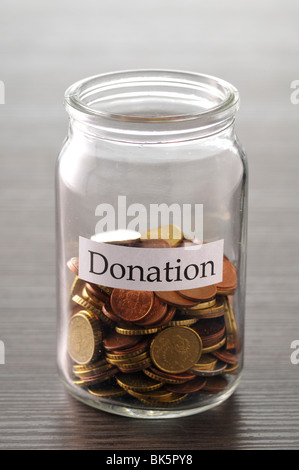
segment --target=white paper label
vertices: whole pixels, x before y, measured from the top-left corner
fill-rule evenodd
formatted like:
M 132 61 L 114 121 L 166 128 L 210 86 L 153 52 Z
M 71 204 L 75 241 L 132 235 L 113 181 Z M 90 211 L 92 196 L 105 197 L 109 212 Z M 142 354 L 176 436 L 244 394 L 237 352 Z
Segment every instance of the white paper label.
M 203 287 L 221 282 L 223 274 L 223 247 L 224 241 L 220 240 L 200 245 L 176 248 L 148 248 L 128 247 L 97 242 L 83 237 L 79 237 L 79 278 L 88 282 L 115 288 L 149 291 L 173 291 Z

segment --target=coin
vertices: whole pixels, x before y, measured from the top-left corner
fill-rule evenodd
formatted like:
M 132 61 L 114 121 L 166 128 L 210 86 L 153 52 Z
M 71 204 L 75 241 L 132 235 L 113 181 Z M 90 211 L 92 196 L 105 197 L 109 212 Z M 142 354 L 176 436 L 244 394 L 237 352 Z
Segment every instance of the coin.
M 106 357 L 112 359 L 123 359 L 133 357 L 142 353 L 148 350 L 149 350 L 149 342 L 145 340 L 140 342 L 137 345 L 130 348 L 128 348 L 120 350 L 113 350 L 110 352 L 106 352 Z
M 177 317 L 173 320 L 169 322 L 169 326 L 189 326 L 194 324 L 198 322 L 198 318 L 194 317 L 180 316 L 175 316 Z
M 117 385 L 113 385 L 105 383 L 101 383 L 100 385 L 93 386 L 88 388 L 88 392 L 97 397 L 112 397 L 121 396 L 127 394 L 125 393 L 127 392 Z
M 107 357 L 107 361 L 111 364 L 113 364 L 117 366 L 130 365 L 136 364 L 137 362 L 142 361 L 149 358 L 149 355 L 147 351 L 145 351 L 145 352 L 131 357 L 111 358 Z
M 216 296 L 217 290 L 216 286 L 215 285 L 211 285 L 209 286 L 192 289 L 178 291 L 180 295 L 190 300 L 199 302 L 208 301 L 212 299 Z
M 135 321 L 142 320 L 150 311 L 153 305 L 154 301 L 154 296 L 153 292 L 147 291 L 138 291 L 119 289 L 114 289 L 112 292 L 110 302 L 111 300 L 111 307 L 115 314 L 125 321 L 129 321 L 133 322 Z
M 165 302 L 171 305 L 178 307 L 186 307 L 190 308 L 193 307 L 198 304 L 198 302 L 194 302 L 181 296 L 177 291 L 158 291 L 154 293 L 160 299 Z
M 171 397 L 167 399 L 167 403 L 166 401 L 159 401 L 158 399 L 148 398 L 138 398 L 140 401 L 146 404 L 151 406 L 160 407 L 164 408 L 169 406 L 173 406 L 180 403 L 182 401 L 189 395 L 187 394 L 177 394 L 172 392 L 172 393 Z
M 131 395 L 139 399 L 147 399 L 155 401 L 163 402 L 167 402 L 171 400 L 173 398 L 173 394 L 167 390 L 162 390 L 160 389 L 147 392 L 139 392 L 132 390 L 129 389 L 128 392 Z
M 68 334 L 68 352 L 73 361 L 79 364 L 86 364 L 93 360 L 98 356 L 99 356 L 102 337 L 101 325 L 97 317 L 91 312 L 82 310 L 74 315 L 70 320 Z
M 159 227 L 158 227 L 154 229 L 151 229 L 143 233 L 140 238 L 142 240 L 156 239 L 160 239 L 167 240 L 170 244 L 173 247 L 177 245 L 181 241 L 183 237 L 183 233 L 179 227 L 175 225 L 167 225 Z
M 222 282 L 221 282 L 216 285 L 218 291 L 224 290 L 225 291 L 229 290 L 227 291 L 234 290 L 237 286 L 237 272 L 235 266 L 227 259 L 229 258 L 224 257 L 223 264 L 223 278 Z
M 226 299 L 225 302 L 226 309 L 225 310 L 224 317 L 226 329 L 227 342 L 226 343 L 226 349 L 236 349 L 238 341 L 238 331 L 234 315 L 229 299 Z
M 159 328 L 163 326 L 168 325 L 175 315 L 176 313 L 176 307 L 168 305 L 165 316 L 158 322 L 153 325 L 152 326 L 152 327 Z
M 146 317 L 138 321 L 135 321 L 136 324 L 144 326 L 150 326 L 156 323 L 161 321 L 166 314 L 168 306 L 165 302 L 161 301 L 157 296 L 154 296 L 154 300 L 153 305 L 150 311 Z
M 202 354 L 202 355 L 198 363 L 196 363 L 193 367 L 193 369 L 206 370 L 213 370 L 215 367 L 218 361 L 218 359 L 213 356 L 209 354 Z
M 95 367 L 93 369 L 87 370 L 78 370 L 74 369 L 73 371 L 74 375 L 75 375 L 83 380 L 85 378 L 90 378 L 100 376 L 111 370 L 113 367 L 113 365 L 108 363 L 105 366 Z
M 197 369 L 197 367 L 193 367 L 191 370 L 192 372 L 198 376 L 205 377 L 210 377 L 217 376 L 221 374 L 225 373 L 227 366 L 228 365 L 220 361 L 217 361 L 217 363 L 214 369 L 212 370 L 205 370 Z
M 207 379 L 198 377 L 190 381 L 189 381 L 183 384 L 169 385 L 165 385 L 166 390 L 176 393 L 183 394 L 187 394 L 197 392 L 201 390 L 206 385 Z
M 208 377 L 205 385 L 203 389 L 202 390 L 209 393 L 219 393 L 223 391 L 224 391 L 228 384 L 227 380 L 220 376 L 216 376 L 218 377 Z
M 152 363 L 150 358 L 131 364 L 122 364 L 118 365 L 118 369 L 123 372 L 128 373 L 141 371 L 145 369 L 146 368 L 150 367 Z
M 235 365 L 238 363 L 238 359 L 237 355 L 230 352 L 225 349 L 221 349 L 216 351 L 215 352 L 214 350 L 213 355 L 222 361 L 228 364 Z
M 103 316 L 102 310 L 94 306 L 94 305 L 77 295 L 76 295 L 72 297 L 73 302 L 74 302 L 86 310 L 87 310 L 93 313 L 99 318 L 106 324 L 109 326 L 114 327 L 114 322 L 112 321 L 104 315 Z
M 182 326 L 171 326 L 163 330 L 156 335 L 151 343 L 150 350 L 151 357 L 157 368 L 167 373 L 179 373 L 184 372 L 191 368 L 200 358 L 202 350 L 202 342 L 200 337 L 193 329 Z
M 186 307 L 189 309 L 193 311 L 201 310 L 210 308 L 216 305 L 217 301 L 216 296 L 214 299 L 207 301 L 202 302 L 195 304 L 192 306 Z
M 224 336 L 220 341 L 215 343 L 210 346 L 203 348 L 202 352 L 203 354 L 207 354 L 215 351 L 223 347 L 226 343 L 226 337 Z
M 160 381 L 164 383 L 175 384 L 183 383 L 187 380 L 182 379 L 172 378 L 170 376 L 168 377 L 164 375 L 159 371 L 157 371 L 152 368 L 148 368 L 143 370 L 143 373 L 155 380 Z
M 196 324 L 192 326 L 192 329 L 197 332 L 200 337 L 202 341 L 203 347 L 208 347 L 213 345 L 222 339 L 225 332 L 225 326 L 224 321 L 222 317 L 218 318 L 212 319 L 203 319 L 199 320 Z
M 77 276 L 78 276 L 79 266 L 79 259 L 76 257 L 72 257 L 67 263 L 68 268 Z
M 86 282 L 85 287 L 86 291 L 88 295 L 102 301 L 105 302 L 107 301 L 108 295 L 100 288 L 95 284 L 87 283 Z
M 226 368 L 224 372 L 226 374 L 230 374 L 234 375 L 237 374 L 238 370 L 240 366 L 240 364 L 238 363 L 236 364 Z
M 138 335 L 148 335 L 156 333 L 162 329 L 163 328 L 157 327 L 142 328 L 140 327 L 132 328 L 125 326 L 121 325 L 123 326 L 116 326 L 115 329 L 117 332 L 123 335 L 131 335 L 129 336 Z
M 149 369 L 143 371 L 145 374 L 149 371 L 154 374 L 161 376 L 161 381 L 165 381 L 162 379 L 166 379 L 165 382 L 169 380 L 174 380 L 178 381 L 178 379 L 181 383 L 195 378 L 195 374 L 189 370 L 186 372 L 175 374 L 166 373 L 151 366 Z
M 136 345 L 143 339 L 142 336 L 138 335 L 134 336 L 122 335 L 117 332 L 118 331 L 113 330 L 104 338 L 103 342 L 104 348 L 109 351 L 117 349 L 118 350 L 120 350 L 135 346 Z
M 120 321 L 121 321 L 120 317 L 119 317 L 113 312 L 110 304 L 110 300 L 108 300 L 102 307 L 102 313 L 109 319 L 116 323 Z
M 83 288 L 82 293 L 82 297 L 87 301 L 93 305 L 97 308 L 102 308 L 104 304 L 104 301 L 95 296 L 86 290 L 86 284 Z
M 152 391 L 160 388 L 164 384 L 159 381 L 154 380 L 147 376 L 141 372 L 133 374 L 126 373 L 128 374 L 119 373 L 116 378 L 117 383 L 125 390 L 142 391 Z
M 180 314 L 185 315 L 190 315 L 194 317 L 203 318 L 201 319 L 215 318 L 223 316 L 225 312 L 225 305 L 222 296 L 217 296 L 217 299 L 215 305 L 208 308 L 200 309 L 190 308 L 192 309 L 180 309 Z

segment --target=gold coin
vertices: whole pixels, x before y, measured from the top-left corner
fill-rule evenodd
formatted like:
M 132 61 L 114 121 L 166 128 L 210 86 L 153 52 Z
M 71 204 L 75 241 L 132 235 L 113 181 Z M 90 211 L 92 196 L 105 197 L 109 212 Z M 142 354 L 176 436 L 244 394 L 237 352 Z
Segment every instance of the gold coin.
M 99 317 L 104 323 L 111 327 L 115 327 L 115 323 L 111 320 L 105 315 L 103 313 L 101 309 L 96 307 L 89 302 L 78 295 L 75 295 L 72 299 L 73 301 L 85 309 L 93 313 Z
M 70 321 L 68 332 L 68 352 L 72 360 L 78 364 L 87 364 L 96 358 L 99 354 L 102 337 L 102 333 L 99 320 L 92 312 L 83 310 L 73 315 Z
M 82 379 L 89 377 L 97 376 L 113 368 L 113 365 L 108 363 L 105 364 L 107 365 L 103 365 L 100 367 L 95 367 L 91 369 L 83 370 L 73 369 L 73 371 L 74 375 Z
M 180 314 L 185 315 L 189 315 L 198 317 L 198 318 L 206 316 L 211 316 L 211 317 L 219 315 L 224 314 L 225 309 L 224 298 L 220 297 L 217 297 L 216 302 L 214 305 L 208 308 L 201 308 L 197 309 L 193 308 L 185 308 L 180 310 Z M 199 306 L 201 305 L 200 303 Z
M 164 408 L 168 406 L 173 406 L 179 403 L 185 399 L 188 395 L 189 394 L 183 394 L 185 395 L 172 393 L 172 397 L 167 400 L 169 401 L 160 401 L 156 399 L 146 398 L 138 398 L 140 401 L 146 404 L 151 406 L 160 407 Z
M 129 328 L 118 326 L 116 326 L 115 329 L 118 333 L 125 335 L 144 335 L 157 333 L 157 332 L 162 330 L 162 328 Z
M 132 390 L 128 390 L 128 393 L 133 396 L 137 398 L 145 399 L 156 400 L 163 402 L 166 402 L 172 399 L 172 392 L 170 392 L 166 390 L 156 390 L 149 392 L 137 392 Z
M 133 364 L 137 362 L 142 361 L 148 358 L 149 358 L 149 356 L 148 352 L 145 352 L 130 358 L 123 358 L 111 359 L 107 357 L 107 362 L 110 362 L 108 363 L 116 365 L 125 364 Z
M 209 371 L 214 370 L 215 367 L 218 361 L 218 359 L 211 355 L 207 354 L 202 354 L 200 361 L 193 366 L 193 369 L 200 370 L 205 370 Z
M 82 291 L 82 297 L 86 300 L 93 304 L 94 306 L 98 308 L 102 308 L 103 307 L 105 303 L 104 301 L 99 299 L 90 293 L 87 292 L 86 287 L 84 287 Z
M 137 361 L 133 363 L 118 363 L 117 367 L 122 371 L 126 371 L 130 372 L 134 370 L 134 371 L 138 369 L 139 370 L 150 366 L 151 362 L 149 356 L 148 358 L 140 361 Z
M 116 375 L 116 380 L 119 386 L 126 390 L 137 391 L 141 392 L 142 391 L 146 392 L 147 391 L 152 391 L 157 389 L 163 386 L 163 383 L 152 379 L 143 374 L 143 372 L 139 372 L 135 373 L 120 373 Z
M 199 361 L 202 351 L 202 342 L 200 337 L 193 329 L 183 326 L 171 326 L 158 333 L 153 340 L 150 347 L 150 352 L 152 360 L 157 367 L 163 372 L 176 374 L 184 372 L 190 369 L 193 365 Z
M 176 379 L 163 377 L 159 375 L 156 374 L 148 369 L 144 369 L 143 372 L 144 373 L 148 376 L 153 379 L 164 383 L 165 384 L 181 384 L 186 382 L 186 380 Z
M 116 385 L 112 385 L 103 383 L 99 385 L 98 385 L 88 388 L 88 392 L 94 396 L 103 398 L 110 397 L 121 396 L 126 394 L 126 391 L 120 387 Z
M 216 305 L 217 300 L 216 297 L 210 301 L 204 302 L 199 303 L 192 307 L 188 307 L 188 310 L 193 312 L 199 310 L 210 308 Z
M 151 229 L 143 233 L 140 238 L 141 240 L 158 239 L 163 239 L 168 241 L 172 247 L 176 246 L 183 238 L 183 233 L 179 227 L 175 225 L 167 225 L 159 227 L 158 227 L 154 229 Z
M 81 293 L 85 283 L 86 282 L 78 278 L 78 276 L 77 275 L 71 287 L 70 296 L 72 297 L 77 294 Z
M 223 346 L 225 345 L 226 341 L 226 335 L 223 339 L 216 344 L 212 346 L 204 348 L 203 348 L 202 352 L 203 354 L 207 354 L 211 352 L 215 351 L 219 349 Z
M 199 319 L 195 317 L 185 318 L 181 318 L 177 317 L 177 319 L 171 320 L 168 324 L 167 326 L 189 326 L 198 322 L 199 320 Z
M 226 329 L 227 341 L 226 345 L 226 349 L 236 349 L 238 340 L 238 332 L 236 323 L 233 311 L 231 305 L 231 304 L 228 298 L 226 298 L 225 301 L 225 310 L 224 317 Z
M 226 374 L 236 374 L 238 369 L 239 369 L 240 365 L 238 362 L 236 365 L 233 365 L 229 367 L 227 367 L 223 373 Z
M 96 366 L 96 368 L 107 365 L 107 362 L 105 358 L 102 359 L 96 362 L 91 363 L 86 365 L 76 364 L 73 365 L 73 371 L 79 372 L 90 371 L 92 371 Z

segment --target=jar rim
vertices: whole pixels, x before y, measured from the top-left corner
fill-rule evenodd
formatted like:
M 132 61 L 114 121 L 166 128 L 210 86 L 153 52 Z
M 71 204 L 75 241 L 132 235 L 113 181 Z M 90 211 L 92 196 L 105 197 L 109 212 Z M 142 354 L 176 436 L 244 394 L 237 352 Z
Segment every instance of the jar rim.
M 227 81 L 210 75 L 169 69 L 138 69 L 106 73 L 89 77 L 76 82 L 66 90 L 64 98 L 65 107 L 70 116 L 76 120 L 113 133 L 130 135 L 138 133 L 145 135 L 173 133 L 184 134 L 204 129 L 208 132 L 214 132 L 221 127 L 227 127 L 228 123 L 233 121 L 239 104 L 239 94 L 237 89 Z

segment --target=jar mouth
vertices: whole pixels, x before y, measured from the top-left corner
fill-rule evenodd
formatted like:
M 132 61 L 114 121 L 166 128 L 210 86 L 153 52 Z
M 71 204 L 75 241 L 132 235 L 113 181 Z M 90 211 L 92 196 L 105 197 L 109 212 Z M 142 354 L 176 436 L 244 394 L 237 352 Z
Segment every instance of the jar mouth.
M 138 134 L 149 135 L 173 132 L 185 134 L 195 130 L 213 128 L 233 120 L 239 103 L 239 94 L 236 88 L 228 82 L 212 76 L 190 72 L 167 70 L 133 70 L 109 73 L 94 76 L 77 82 L 67 89 L 64 101 L 66 109 L 72 118 L 111 133 L 115 136 L 117 128 L 121 135 Z

